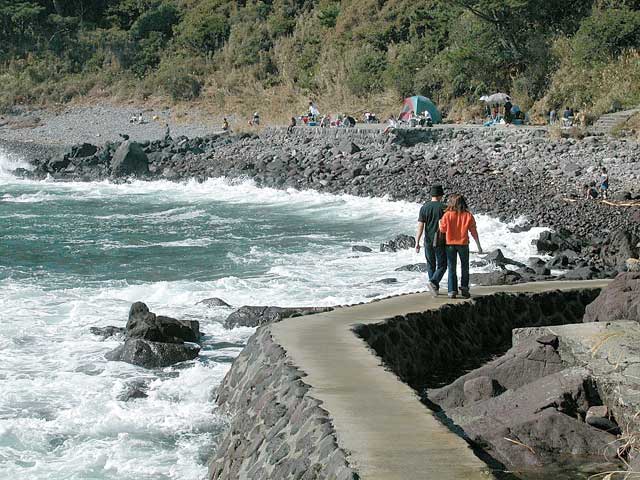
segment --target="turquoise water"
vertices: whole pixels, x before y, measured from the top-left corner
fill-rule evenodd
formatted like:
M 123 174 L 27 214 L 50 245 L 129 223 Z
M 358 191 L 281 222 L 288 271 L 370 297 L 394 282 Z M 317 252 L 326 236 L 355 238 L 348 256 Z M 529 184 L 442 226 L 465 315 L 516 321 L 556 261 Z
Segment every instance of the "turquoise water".
M 215 447 L 215 435 L 225 427 L 225 419 L 214 407 L 215 390 L 253 330 L 246 328 L 226 330 L 220 325 L 231 309 L 205 307 L 198 301 L 217 295 L 233 305 L 326 305 L 345 304 L 425 288 L 421 274 L 394 271 L 398 266 L 423 260 L 413 252 L 353 254 L 351 244 L 366 244 L 376 250 L 379 243 L 400 233 L 413 233 L 419 205 L 401 202 L 257 188 L 251 183 L 215 179 L 203 183 L 135 182 L 126 184 L 34 182 L 17 180 L 6 172 L 22 162 L 0 151 L 0 392 L 0 469 L 3 478 L 54 479 L 205 479 L 207 459 Z M 178 318 L 199 320 L 206 335 L 200 358 L 182 365 L 151 371 L 104 359 L 104 354 L 119 344 L 114 340 L 102 341 L 88 332 L 89 326 L 124 325 L 131 302 L 144 300 L 152 311 Z M 530 241 L 540 230 L 511 235 L 505 225 L 485 216 L 478 219 L 485 249 L 502 247 L 509 256 L 524 259 L 531 254 Z M 120 394 L 133 382 L 143 384 L 149 397 L 123 402 Z M 396 277 L 397 284 L 380 284 L 378 279 Z

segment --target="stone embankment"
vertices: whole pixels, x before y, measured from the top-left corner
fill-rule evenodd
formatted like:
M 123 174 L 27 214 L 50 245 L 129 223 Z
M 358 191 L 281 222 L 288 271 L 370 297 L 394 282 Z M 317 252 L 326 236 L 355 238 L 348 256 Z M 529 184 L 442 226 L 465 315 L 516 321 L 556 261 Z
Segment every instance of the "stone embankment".
M 438 415 L 483 452 L 485 461 L 498 463 L 513 471 L 536 471 L 555 472 L 563 479 L 572 468 L 585 472 L 584 459 L 601 465 L 591 473 L 640 466 L 640 449 L 636 447 L 640 428 L 636 413 L 640 407 L 638 378 L 640 355 L 638 347 L 640 314 L 637 297 L 640 286 L 640 273 L 622 273 L 603 290 L 592 289 L 514 295 L 500 294 L 476 298 L 471 302 L 389 318 L 383 322 L 356 326 L 355 330 L 391 370 L 423 396 L 423 400 L 438 411 Z
M 261 328 L 253 335 L 225 378 L 218 391 L 216 402 L 220 408 L 231 414 L 231 422 L 224 438 L 210 464 L 209 478 L 213 480 L 250 479 L 355 480 L 359 477 L 348 464 L 344 453 L 338 446 L 330 418 L 318 400 L 309 395 L 309 386 L 304 381 L 304 374 L 291 365 L 282 347 L 273 341 L 269 325 Z
M 542 283 L 494 288 L 478 287 L 472 301 L 456 301 L 413 294 L 302 317 L 291 317 L 260 327 L 225 379 L 217 394 L 217 403 L 230 414 L 230 425 L 210 465 L 210 478 L 222 480 L 241 478 L 345 478 L 390 479 L 419 478 L 420 474 L 436 478 L 493 478 L 506 470 L 533 473 L 543 471 L 563 479 L 579 472 L 624 468 L 615 458 L 618 453 L 633 463 L 638 450 L 632 444 L 640 431 L 632 415 L 637 403 L 637 350 L 633 341 L 638 334 L 635 303 L 627 310 L 618 308 L 613 317 L 636 321 L 581 323 L 586 309 L 596 315 L 616 300 L 623 303 L 638 289 L 639 273 L 620 274 L 604 291 L 605 282 L 576 282 Z M 441 409 L 438 423 L 403 380 L 430 406 Z

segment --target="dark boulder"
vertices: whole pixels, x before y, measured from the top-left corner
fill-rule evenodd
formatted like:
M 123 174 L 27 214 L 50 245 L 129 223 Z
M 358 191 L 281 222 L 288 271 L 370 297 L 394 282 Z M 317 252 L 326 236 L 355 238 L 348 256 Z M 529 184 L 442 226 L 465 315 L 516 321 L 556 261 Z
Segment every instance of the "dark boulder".
M 562 278 L 566 280 L 588 280 L 596 278 L 602 278 L 605 276 L 600 270 L 595 267 L 585 266 L 571 270 L 565 273 Z
M 380 252 L 395 252 L 406 249 L 415 248 L 415 237 L 403 234 L 400 234 L 393 239 L 386 242 L 380 243 Z
M 384 278 L 376 281 L 375 283 L 384 284 L 393 284 L 398 282 L 397 278 L 391 277 L 387 278 Z
M 620 273 L 599 295 L 593 302 L 586 307 L 583 322 L 605 322 L 621 320 L 635 321 L 640 322 L 640 272 L 628 272 L 626 273 Z
M 290 317 L 324 312 L 333 310 L 333 307 L 284 307 L 262 306 L 243 306 L 231 313 L 224 322 L 224 327 L 229 329 L 239 327 L 256 327 L 270 323 L 277 322 Z
M 466 405 L 498 395 L 507 389 L 511 390 L 519 388 L 540 378 L 560 371 L 565 368 L 562 363 L 558 350 L 557 336 L 555 342 L 530 338 L 519 343 L 500 357 L 475 370 L 460 377 L 450 384 L 441 388 L 429 390 L 427 398 L 446 410 Z
M 121 327 L 111 326 L 107 326 L 105 327 L 90 327 L 90 332 L 95 335 L 99 336 L 105 339 L 115 336 L 117 337 L 122 336 L 125 332 L 125 328 Z
M 348 140 L 344 140 L 346 141 L 341 142 L 339 146 L 338 147 L 339 152 L 349 155 L 354 154 L 361 151 L 360 147 L 354 143 Z
M 153 313 L 149 311 L 148 307 L 143 302 L 136 302 L 130 307 L 129 317 L 126 327 L 126 335 L 130 338 L 139 338 L 155 342 L 175 343 L 190 342 L 196 342 L 200 340 L 199 322 L 195 321 L 180 321 L 169 317 L 161 316 L 157 316 Z
M 507 265 L 512 265 L 520 267 L 524 267 L 524 264 L 508 258 L 504 256 L 503 252 L 499 249 L 497 249 L 488 253 L 484 258 L 484 260 L 494 264 L 501 267 Z
M 352 251 L 354 252 L 369 253 L 373 251 L 372 249 L 366 246 L 358 245 L 353 245 L 352 247 Z
M 519 468 L 538 467 L 553 463 L 567 455 L 576 455 L 602 461 L 607 454 L 615 457 L 616 436 L 590 426 L 582 421 L 591 406 L 601 404 L 594 384 L 585 369 L 573 368 L 548 375 L 502 395 L 462 407 L 446 410 L 446 415 L 462 428 L 471 441 L 484 447 L 488 453 L 506 466 Z
M 147 156 L 138 143 L 130 141 L 124 141 L 115 152 L 111 161 L 111 175 L 113 178 L 133 176 L 146 176 L 149 172 L 149 162 Z
M 202 304 L 208 307 L 231 307 L 231 305 L 221 299 L 216 297 L 214 297 L 210 298 L 204 299 L 196 303 L 198 304 Z
M 419 263 L 415 264 L 410 264 L 399 267 L 394 270 L 395 271 L 407 271 L 424 273 L 427 272 L 427 267 L 426 263 Z
M 545 231 L 540 234 L 538 239 L 533 241 L 539 253 L 553 253 L 559 250 L 571 250 L 579 253 L 582 247 L 582 242 L 576 238 L 568 231 L 564 229 L 561 229 L 557 232 Z
M 470 283 L 476 285 L 484 286 L 505 285 L 509 285 L 523 282 L 523 276 L 519 273 L 514 271 L 503 269 L 505 270 L 501 270 L 485 273 L 474 273 L 470 274 Z
M 134 381 L 126 384 L 118 395 L 118 400 L 122 401 L 126 401 L 148 397 L 147 390 L 147 385 L 142 381 Z
M 640 237 L 629 231 L 618 230 L 612 233 L 601 248 L 600 257 L 605 265 L 622 270 L 628 258 L 638 258 L 640 251 L 638 245 L 640 242 Z
M 169 343 L 149 341 L 139 338 L 128 338 L 123 344 L 105 355 L 108 360 L 125 362 L 146 368 L 161 368 L 185 361 L 195 359 L 198 355 L 200 348 L 197 344 L 189 343 Z
M 64 155 L 70 158 L 83 158 L 90 157 L 96 154 L 98 150 L 97 146 L 87 143 L 82 143 L 84 144 L 75 145 L 70 148 Z

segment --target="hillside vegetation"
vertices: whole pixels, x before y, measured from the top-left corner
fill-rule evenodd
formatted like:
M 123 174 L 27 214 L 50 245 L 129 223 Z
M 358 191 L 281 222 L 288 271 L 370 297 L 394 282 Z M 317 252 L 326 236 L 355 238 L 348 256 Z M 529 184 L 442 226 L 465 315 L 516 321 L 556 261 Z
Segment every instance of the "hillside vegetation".
M 303 109 L 310 96 L 318 101 L 322 111 L 348 111 L 357 113 L 367 108 L 380 112 L 395 110 L 403 96 L 417 93 L 431 97 L 452 120 L 465 119 L 479 113 L 478 96 L 499 91 L 509 92 L 518 104 L 533 114 L 568 105 L 595 114 L 640 103 L 640 0 L 340 0 L 234 0 L 0 0 L 0 109 L 6 111 L 19 104 L 48 105 L 67 102 L 79 97 L 146 100 L 165 97 L 173 102 L 196 102 L 216 112 L 247 113 L 254 110 L 278 120 Z

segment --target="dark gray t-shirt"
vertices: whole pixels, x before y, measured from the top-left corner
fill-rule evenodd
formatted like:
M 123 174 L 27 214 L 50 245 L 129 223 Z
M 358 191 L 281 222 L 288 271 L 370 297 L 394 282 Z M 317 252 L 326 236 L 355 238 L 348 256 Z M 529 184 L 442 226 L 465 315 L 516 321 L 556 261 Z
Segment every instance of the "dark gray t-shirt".
M 431 201 L 424 204 L 420 209 L 418 221 L 425 224 L 425 243 L 431 244 L 436 233 L 439 227 L 439 221 L 443 215 L 445 210 L 445 205 L 441 202 Z

